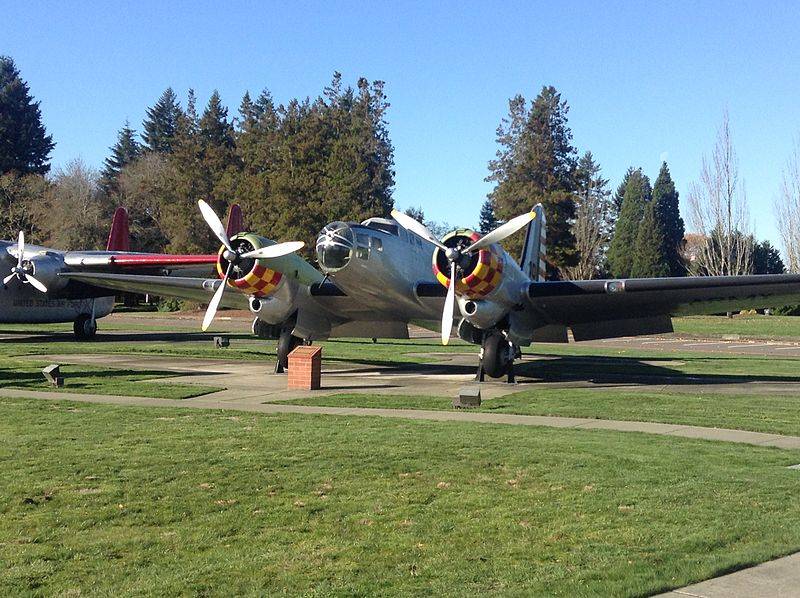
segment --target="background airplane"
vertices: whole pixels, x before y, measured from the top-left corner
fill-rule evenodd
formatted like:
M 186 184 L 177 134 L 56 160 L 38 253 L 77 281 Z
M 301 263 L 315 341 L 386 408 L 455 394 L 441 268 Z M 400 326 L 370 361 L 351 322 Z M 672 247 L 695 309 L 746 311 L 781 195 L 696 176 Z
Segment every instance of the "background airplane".
M 74 335 L 81 340 L 91 339 L 97 331 L 96 320 L 110 314 L 113 308 L 114 297 L 108 290 L 82 281 L 72 281 L 58 275 L 69 272 L 108 272 L 131 271 L 142 273 L 162 273 L 176 269 L 195 267 L 211 267 L 217 260 L 217 255 L 182 255 L 129 253 L 129 231 L 127 211 L 119 207 L 114 214 L 106 251 L 61 251 L 25 243 L 24 234 L 20 232 L 17 241 L 0 241 L 0 273 L 7 272 L 0 289 L 0 323 L 40 323 L 73 322 Z M 231 234 L 238 232 L 241 226 L 241 213 L 238 206 L 233 205 L 229 216 L 228 225 Z
M 203 325 L 207 329 L 218 307 L 249 308 L 256 317 L 253 331 L 264 337 L 279 339 L 277 372 L 286 364 L 288 354 L 299 342 L 336 337 L 408 338 L 408 323 L 441 330 L 443 343 L 447 343 L 455 319 L 459 338 L 481 347 L 478 378 L 513 376 L 513 364 L 522 347 L 537 341 L 567 342 L 569 329 L 575 341 L 672 332 L 671 316 L 722 312 L 745 308 L 761 308 L 796 302 L 800 292 L 800 275 L 770 275 L 611 280 L 544 281 L 545 219 L 541 205 L 484 236 L 467 229 L 455 230 L 439 240 L 421 224 L 396 210 L 392 219 L 372 218 L 360 223 L 331 222 L 320 233 L 315 247 L 320 271 L 292 252 L 270 258 L 262 249 L 278 246 L 272 241 L 249 232 L 228 237 L 212 210 L 200 202 L 204 217 L 223 244 L 217 259 L 218 279 L 63 272 L 60 277 L 115 289 L 210 301 Z M 528 232 L 519 264 L 498 243 L 526 226 Z M 297 244 L 281 244 L 279 253 L 294 248 Z

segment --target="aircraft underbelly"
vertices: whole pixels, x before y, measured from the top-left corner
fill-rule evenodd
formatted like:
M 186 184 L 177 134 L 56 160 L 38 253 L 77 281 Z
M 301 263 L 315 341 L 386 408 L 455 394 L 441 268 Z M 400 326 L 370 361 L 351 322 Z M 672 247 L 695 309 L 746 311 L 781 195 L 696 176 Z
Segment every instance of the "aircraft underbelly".
M 5 290 L 0 289 L 0 323 L 48 323 L 71 322 L 80 314 L 89 314 L 92 310 L 92 299 L 53 299 L 26 293 L 13 292 L 10 288 Z M 112 313 L 113 305 L 113 297 L 102 297 L 94 300 L 95 306 L 95 317 L 100 318 Z

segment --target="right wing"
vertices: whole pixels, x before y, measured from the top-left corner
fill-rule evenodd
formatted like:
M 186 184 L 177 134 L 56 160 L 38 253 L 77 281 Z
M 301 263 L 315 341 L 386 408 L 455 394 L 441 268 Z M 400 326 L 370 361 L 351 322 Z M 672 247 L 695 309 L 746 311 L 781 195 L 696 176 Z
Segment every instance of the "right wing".
M 159 276 L 112 274 L 107 273 L 70 272 L 58 274 L 61 277 L 108 289 L 160 296 L 166 296 L 194 300 L 200 302 L 208 302 L 222 281 L 217 278 L 198 278 Z M 223 294 L 221 305 L 231 308 L 242 309 L 248 309 L 248 298 L 234 288 L 230 288 L 232 292 Z

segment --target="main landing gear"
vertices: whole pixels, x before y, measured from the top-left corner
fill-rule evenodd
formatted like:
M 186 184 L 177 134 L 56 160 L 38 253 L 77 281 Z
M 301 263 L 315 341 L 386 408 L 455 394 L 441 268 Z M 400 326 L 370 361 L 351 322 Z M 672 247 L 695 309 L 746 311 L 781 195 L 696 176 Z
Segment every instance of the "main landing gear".
M 95 318 L 90 314 L 79 314 L 74 322 L 73 329 L 75 338 L 79 341 L 87 341 L 93 339 L 97 330 L 97 326 Z
M 520 348 L 508 340 L 502 332 L 496 331 L 484 336 L 481 348 L 478 370 L 474 381 L 483 382 L 486 374 L 494 378 L 499 378 L 506 374 L 508 383 L 515 383 L 514 360 L 521 356 Z
M 284 373 L 288 367 L 288 355 L 297 347 L 304 343 L 303 339 L 292 335 L 291 333 L 293 326 L 282 327 L 277 346 L 277 359 L 274 373 L 279 374 Z

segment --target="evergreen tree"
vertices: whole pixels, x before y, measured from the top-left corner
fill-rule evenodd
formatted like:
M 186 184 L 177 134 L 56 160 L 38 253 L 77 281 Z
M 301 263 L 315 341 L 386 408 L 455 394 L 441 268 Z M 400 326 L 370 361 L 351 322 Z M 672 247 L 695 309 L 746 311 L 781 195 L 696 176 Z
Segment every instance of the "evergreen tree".
M 425 217 L 424 212 L 421 206 L 419 207 L 410 207 L 404 210 L 404 214 L 416 220 L 421 223 L 425 223 Z
M 630 276 L 637 278 L 648 278 L 669 276 L 670 270 L 663 251 L 665 243 L 665 236 L 655 199 L 646 205 L 643 218 L 638 228 L 634 249 L 633 261 Z
M 685 231 L 684 223 L 679 210 L 679 195 L 676 189 L 666 162 L 663 162 L 658 176 L 653 186 L 652 199 L 656 219 L 662 244 L 660 250 L 662 257 L 657 261 L 668 265 L 668 276 L 682 276 L 686 274 L 686 269 L 681 254 Z
M 781 274 L 785 273 L 786 269 L 779 252 L 777 248 L 773 247 L 767 239 L 762 242 L 754 244 L 753 251 L 753 274 Z
M 32 174 L 44 175 L 50 170 L 49 156 L 54 146 L 52 136 L 47 135 L 41 120 L 40 103 L 33 100 L 27 83 L 21 79 L 19 71 L 10 57 L 0 55 L 0 174 L 14 172 L 21 176 Z
M 135 132 L 130 126 L 127 120 L 124 126 L 118 133 L 116 144 L 109 148 L 112 154 L 104 160 L 104 169 L 102 170 L 99 184 L 106 194 L 110 194 L 118 191 L 117 180 L 122 169 L 140 157 L 143 149 L 135 137 Z
M 633 167 L 629 167 L 621 182 L 618 186 L 612 198 L 611 210 L 611 214 L 610 216 L 612 223 L 616 223 L 617 220 L 621 211 L 622 204 L 626 187 L 629 179 L 635 169 Z
M 575 200 L 577 157 L 572 142 L 572 135 L 567 123 L 568 104 L 552 86 L 545 86 L 528 109 L 524 98 L 520 94 L 509 101 L 509 114 L 497 129 L 497 142 L 501 146 L 497 153 L 497 158 L 489 163 L 490 174 L 486 180 L 497 183 L 489 198 L 493 204 L 497 218 L 505 220 L 530 210 L 535 203 L 542 203 L 547 217 L 548 268 L 550 277 L 560 277 L 562 269 L 577 264 L 577 253 L 571 227 L 575 214 Z M 504 245 L 513 254 L 520 254 L 524 240 L 523 235 L 516 235 L 505 240 Z
M 478 230 L 481 234 L 486 234 L 496 228 L 499 224 L 499 222 L 495 216 L 494 208 L 490 199 L 488 199 L 483 202 L 479 215 Z
M 143 139 L 147 150 L 162 153 L 169 153 L 173 151 L 174 140 L 177 133 L 178 124 L 182 111 L 176 95 L 170 86 L 162 94 L 154 106 L 146 110 L 147 117 L 143 123 Z
M 648 177 L 639 168 L 630 173 L 624 194 L 622 205 L 608 253 L 609 268 L 612 276 L 619 278 L 625 278 L 631 275 L 635 253 L 638 230 L 651 197 L 651 189 Z

